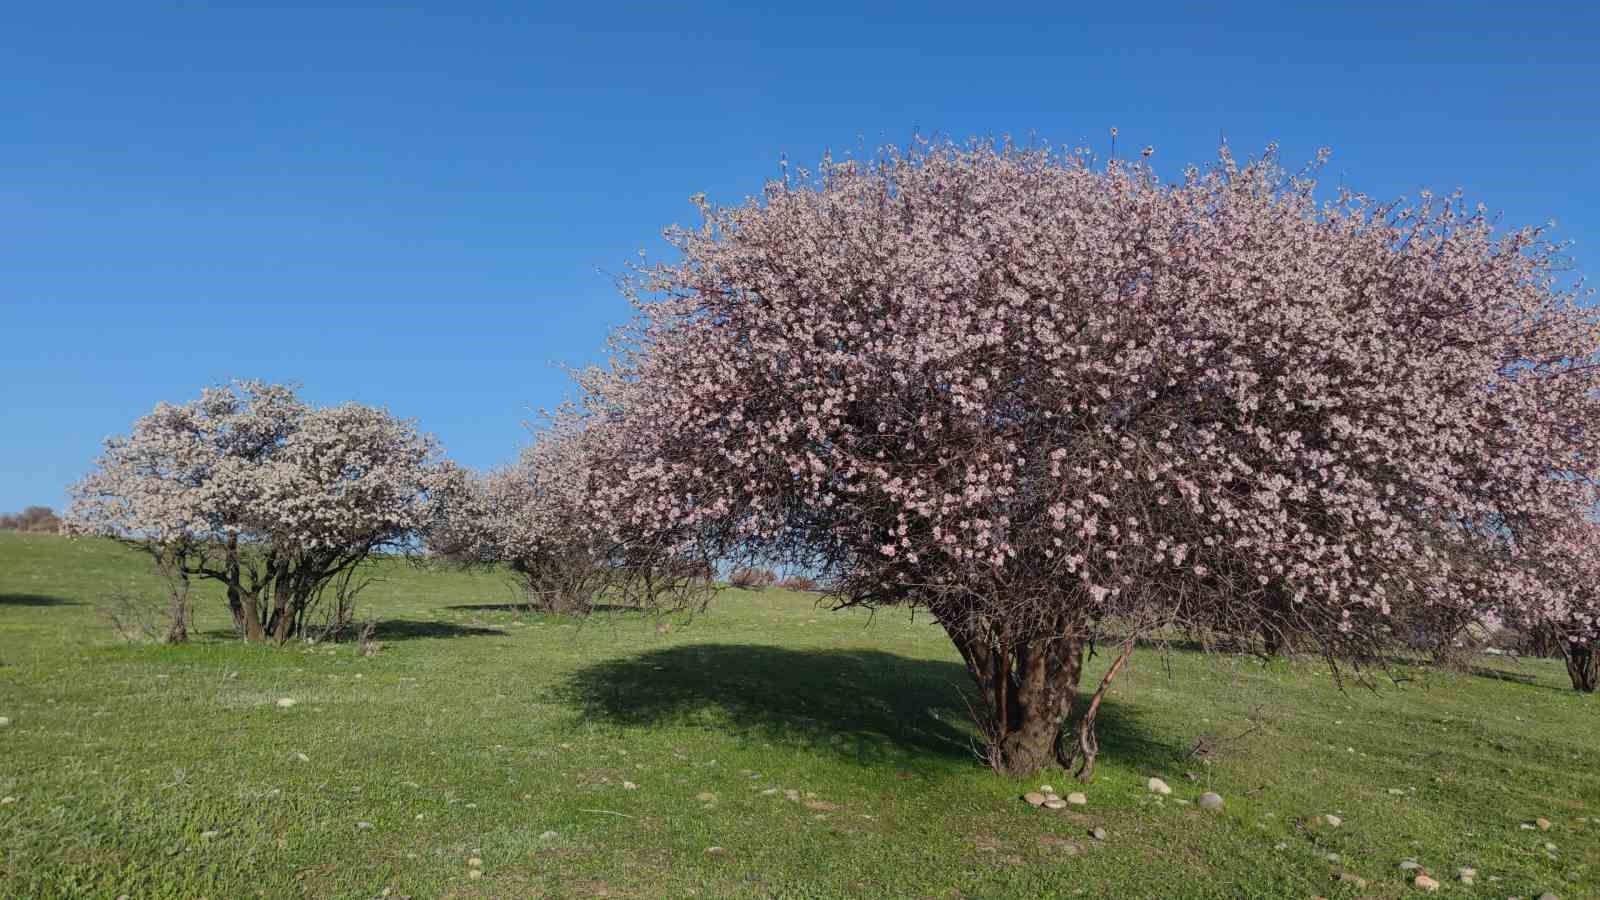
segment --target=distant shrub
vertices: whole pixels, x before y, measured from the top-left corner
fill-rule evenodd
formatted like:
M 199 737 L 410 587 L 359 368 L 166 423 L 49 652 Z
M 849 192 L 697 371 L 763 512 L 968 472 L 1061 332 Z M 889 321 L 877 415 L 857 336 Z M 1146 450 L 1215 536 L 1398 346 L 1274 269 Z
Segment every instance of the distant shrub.
M 60 529 L 61 521 L 51 508 L 43 506 L 30 506 L 20 513 L 10 514 L 0 514 L 0 530 L 14 530 L 39 533 L 57 533 Z
M 811 592 L 817 590 L 818 584 L 815 579 L 806 576 L 792 575 L 780 581 L 780 586 L 791 591 L 802 592 Z
M 777 583 L 777 575 L 769 569 L 754 567 L 734 569 L 728 582 L 734 587 L 750 590 L 760 590 Z

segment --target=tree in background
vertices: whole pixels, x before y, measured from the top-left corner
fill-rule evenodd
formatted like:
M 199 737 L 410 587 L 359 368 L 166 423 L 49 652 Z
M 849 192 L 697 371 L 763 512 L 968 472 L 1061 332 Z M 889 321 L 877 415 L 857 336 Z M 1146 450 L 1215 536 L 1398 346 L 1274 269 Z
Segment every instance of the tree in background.
M 586 499 L 590 475 L 587 448 L 592 434 L 558 425 L 538 435 L 516 463 L 482 474 L 471 481 L 466 500 L 430 540 L 430 548 L 445 558 L 463 564 L 503 565 L 513 576 L 531 608 L 546 612 L 583 614 L 590 610 L 607 579 L 610 566 L 609 548 L 590 525 Z
M 60 529 L 61 521 L 50 507 L 42 506 L 29 506 L 20 513 L 12 514 L 0 514 L 0 530 L 14 530 L 39 533 L 57 533 Z
M 1561 579 L 1544 576 L 1541 559 L 1577 550 L 1564 525 L 1595 505 L 1600 464 L 1596 314 L 1556 282 L 1560 251 L 1536 228 L 1497 233 L 1488 217 L 1453 196 L 1384 204 L 1345 190 L 1319 204 L 1310 177 L 1285 173 L 1272 156 L 1241 166 L 1224 150 L 1217 165 L 1165 184 L 1143 162 L 1098 164 L 1077 151 L 921 144 L 768 184 L 762 198 L 728 209 L 698 201 L 704 224 L 669 231 L 681 258 L 637 273 L 627 286 L 641 316 L 616 337 L 613 367 L 581 376 L 591 420 L 608 431 L 597 445 L 592 509 L 620 546 L 682 547 L 692 533 L 722 559 L 767 559 L 819 575 L 838 604 L 927 610 L 953 640 L 981 692 L 979 719 L 997 772 L 1032 773 L 1054 758 L 1093 774 L 1096 711 L 1139 637 L 1177 630 L 1235 635 L 1290 634 L 1336 660 L 1377 661 L 1417 622 L 1455 622 L 1486 608 L 1534 610 L 1563 603 Z M 1110 645 L 1113 661 L 1093 691 L 1079 691 L 1085 655 Z
M 200 399 L 181 405 L 162 403 L 135 423 L 131 435 L 109 439 L 94 471 L 74 487 L 68 525 L 76 533 L 109 536 L 145 550 L 186 588 L 189 577 L 223 583 L 237 630 L 248 640 L 283 642 L 301 633 L 309 615 L 331 588 L 345 610 L 362 582 L 351 574 L 376 553 L 408 550 L 435 523 L 461 474 L 441 457 L 435 441 L 388 411 L 352 403 L 320 409 L 308 406 L 287 386 L 248 381 L 202 391 Z

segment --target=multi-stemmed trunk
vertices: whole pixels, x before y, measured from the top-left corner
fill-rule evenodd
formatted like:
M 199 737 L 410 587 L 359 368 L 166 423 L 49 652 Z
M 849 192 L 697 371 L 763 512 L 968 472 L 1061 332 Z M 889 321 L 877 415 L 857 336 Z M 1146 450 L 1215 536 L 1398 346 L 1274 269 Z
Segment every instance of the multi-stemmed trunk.
M 1589 642 L 1579 643 L 1574 642 L 1567 645 L 1565 655 L 1567 668 L 1574 690 L 1586 693 L 1594 693 L 1600 685 L 1600 653 L 1596 653 L 1595 645 Z
M 972 713 L 986 742 L 985 757 L 989 766 L 1000 774 L 1021 775 L 1036 772 L 1058 759 L 1061 732 L 1071 713 L 1081 675 L 1086 640 L 1081 628 L 1056 628 L 1017 637 L 1001 623 L 982 617 L 967 617 L 951 610 L 938 618 L 961 655 L 980 692 Z

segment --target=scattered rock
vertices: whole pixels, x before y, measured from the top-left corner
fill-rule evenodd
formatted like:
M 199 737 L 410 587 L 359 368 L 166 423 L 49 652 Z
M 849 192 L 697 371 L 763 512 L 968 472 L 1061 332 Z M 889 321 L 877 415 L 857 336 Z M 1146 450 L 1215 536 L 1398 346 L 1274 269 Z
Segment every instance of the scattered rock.
M 309 756 L 303 752 L 296 751 L 292 755 L 292 759 L 299 762 L 309 762 Z
M 276 703 L 277 707 L 285 709 L 295 706 L 297 702 L 294 698 L 286 697 L 277 699 Z
M 1413 881 L 1414 886 L 1421 890 L 1430 892 L 1438 890 L 1440 886 L 1439 882 L 1425 874 L 1418 874 Z
M 1049 794 L 1054 793 L 1055 789 L 1049 784 L 1039 785 L 1038 790 L 1042 793 Z
M 6 796 L 4 797 L 0 797 L 0 805 L 9 805 L 17 802 L 17 797 L 13 796 Z
M 1312 817 L 1307 823 L 1312 827 L 1327 827 L 1336 828 L 1342 826 L 1342 818 L 1335 815 L 1330 815 L 1324 814 Z
M 1288 849 L 1288 844 L 1285 842 L 1279 842 L 1274 845 L 1274 849 L 1280 851 Z
M 365 821 L 358 821 L 357 826 L 358 830 L 369 830 L 375 827 L 371 822 Z
M 771 796 L 780 793 L 780 790 L 777 788 L 769 788 L 761 791 L 761 795 L 766 796 Z
M 1147 782 L 1147 789 L 1151 792 L 1165 796 L 1172 794 L 1172 789 L 1165 781 L 1158 777 L 1150 777 Z
M 625 790 L 638 790 L 638 785 L 630 781 L 624 781 L 622 785 Z
M 1348 884 L 1359 890 L 1367 888 L 1367 880 L 1348 871 L 1343 871 L 1338 874 L 1338 880 L 1342 883 Z
M 1399 864 L 1399 868 L 1403 871 L 1412 871 L 1419 870 L 1423 867 L 1415 860 L 1411 859 L 1405 859 Z
M 1551 892 L 1544 892 L 1539 896 L 1538 900 L 1560 900 L 1559 896 Z
M 1046 796 L 1039 792 L 1028 792 L 1022 798 L 1030 805 L 1036 807 L 1042 806 L 1047 800 Z
M 470 868 L 480 868 L 484 865 L 482 859 L 477 857 L 473 857 L 468 859 L 467 863 Z
M 1097 827 L 1092 830 L 1091 835 L 1096 841 L 1104 841 L 1108 839 L 1108 832 L 1103 828 Z
M 1198 804 L 1201 808 L 1209 810 L 1219 810 L 1223 808 L 1224 802 L 1222 797 L 1218 794 L 1214 792 L 1206 792 L 1199 797 Z
M 792 802 L 799 802 L 801 798 L 799 791 L 794 789 L 788 789 L 783 792 L 786 799 Z
M 696 795 L 695 799 L 697 802 L 708 803 L 714 802 L 718 799 L 715 793 L 707 791 L 708 792 L 702 792 Z
M 1402 789 L 1394 788 L 1389 788 L 1386 792 L 1390 795 L 1398 796 L 1402 796 L 1406 793 Z
M 1458 879 L 1464 884 L 1469 885 L 1474 884 L 1477 873 L 1476 869 L 1469 867 L 1462 867 L 1457 870 Z
M 474 880 L 482 879 L 484 872 L 479 869 L 470 869 L 467 874 L 469 879 Z
M 8 727 L 12 724 L 12 720 L 8 717 L 0 716 L 0 728 Z
M 220 835 L 220 830 L 208 830 L 201 832 L 200 837 L 203 839 L 209 840 L 215 838 Z
M 541 841 L 551 841 L 557 839 L 559 836 L 557 832 L 552 830 L 547 830 L 539 835 Z
M 1337 853 L 1329 852 L 1325 857 L 1329 862 L 1336 863 L 1341 861 L 1341 856 Z
M 1081 792 L 1072 792 L 1067 795 L 1065 799 L 1068 804 L 1080 806 L 1087 805 L 1088 800 L 1085 794 Z
M 1067 807 L 1068 803 L 1058 798 L 1047 800 L 1043 803 L 1043 807 L 1053 810 L 1059 810 Z
M 1534 821 L 1534 825 L 1540 830 L 1549 830 L 1553 824 L 1548 818 L 1540 817 Z
M 712 847 L 707 847 L 704 853 L 711 856 L 723 856 L 728 852 L 723 848 L 719 846 L 710 846 Z

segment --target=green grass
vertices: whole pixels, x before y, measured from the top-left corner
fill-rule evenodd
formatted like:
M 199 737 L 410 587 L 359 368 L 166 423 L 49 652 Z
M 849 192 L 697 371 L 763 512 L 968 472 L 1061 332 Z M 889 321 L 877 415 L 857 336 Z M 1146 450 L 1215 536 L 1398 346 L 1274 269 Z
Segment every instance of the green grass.
M 1600 896 L 1600 699 L 1572 694 L 1558 665 L 1532 661 L 1474 675 L 1425 673 L 1399 687 L 1338 689 L 1322 664 L 1141 650 L 1101 715 L 1103 756 L 1085 808 L 1057 813 L 1029 808 L 1016 798 L 1040 782 L 998 778 L 977 765 L 961 692 L 969 681 L 938 629 L 902 614 L 833 614 L 790 592 L 725 593 L 706 615 L 664 620 L 629 612 L 601 613 L 582 623 L 515 614 L 499 579 L 389 565 L 364 600 L 364 614 L 381 620 L 382 653 L 365 659 L 350 645 L 266 649 L 230 641 L 215 593 L 200 602 L 200 639 L 181 648 L 118 643 L 94 612 L 100 596 L 116 591 L 157 589 L 141 558 L 106 543 L 0 532 L 0 717 L 0 798 L 0 896 L 267 897 L 783 896 L 1026 897 L 1400 896 L 1415 893 L 1396 866 L 1413 856 L 1445 883 L 1442 896 Z M 1259 725 L 1206 760 L 1185 758 L 1200 735 L 1237 736 Z M 1227 798 L 1220 814 L 1177 803 L 1210 788 Z M 1158 802 L 1143 786 L 1152 773 L 1173 784 L 1174 796 Z M 1307 829 L 1305 819 L 1324 812 L 1344 817 L 1339 829 Z M 1363 891 L 1334 880 L 1343 869 L 1369 880 Z M 1476 887 L 1455 882 L 1457 866 L 1477 868 Z M 1556 823 L 1548 832 L 1520 827 L 1540 815 Z M 1044 778 L 1066 792 L 1065 774 Z

